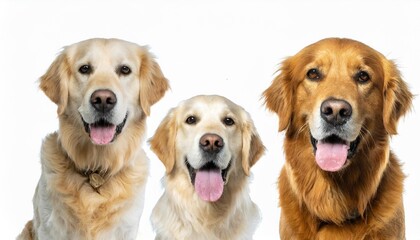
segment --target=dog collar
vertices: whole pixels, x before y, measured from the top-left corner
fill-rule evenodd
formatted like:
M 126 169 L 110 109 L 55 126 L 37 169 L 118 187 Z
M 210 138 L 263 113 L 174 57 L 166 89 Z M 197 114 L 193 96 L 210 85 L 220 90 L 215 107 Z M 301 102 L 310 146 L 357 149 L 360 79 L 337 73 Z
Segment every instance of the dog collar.
M 78 168 L 70 157 L 66 154 L 67 158 L 75 172 L 88 179 L 88 182 L 95 191 L 99 193 L 99 189 L 106 181 L 108 177 L 106 171 L 103 171 L 99 169 L 95 170 L 86 169 L 82 170 Z

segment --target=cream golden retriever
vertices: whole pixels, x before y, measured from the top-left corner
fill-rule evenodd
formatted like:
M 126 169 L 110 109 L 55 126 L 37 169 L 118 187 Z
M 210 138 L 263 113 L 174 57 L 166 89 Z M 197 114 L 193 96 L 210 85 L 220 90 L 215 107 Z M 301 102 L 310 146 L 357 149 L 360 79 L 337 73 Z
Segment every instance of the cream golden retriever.
M 375 50 L 360 42 L 348 39 L 331 38 L 322 40 L 306 47 L 295 55 L 285 60 L 278 75 L 264 94 L 267 108 L 279 115 L 279 131 L 286 130 L 284 145 L 286 162 L 281 172 L 278 183 L 281 209 L 280 232 L 281 239 L 321 239 L 326 240 L 337 239 L 405 239 L 404 214 L 402 195 L 404 178 L 399 161 L 390 150 L 390 136 L 396 133 L 398 119 L 411 107 L 412 96 L 394 63 Z
M 47 136 L 42 145 L 41 154 L 42 173 L 33 199 L 34 217 L 25 227 L 18 239 L 78 239 L 135 239 L 143 207 L 145 186 L 148 173 L 148 160 L 141 146 L 144 137 L 146 116 L 150 114 L 150 107 L 162 97 L 168 88 L 168 83 L 157 64 L 146 48 L 119 39 L 91 39 L 65 47 L 40 80 L 40 87 L 51 100 L 58 105 L 59 131 Z
M 152 224 L 156 232 L 156 239 L 204 239 L 208 240 L 225 239 L 251 239 L 260 217 L 258 207 L 250 199 L 248 188 L 248 184 L 251 166 L 255 164 L 265 150 L 248 113 L 242 108 L 224 97 L 212 95 L 200 95 L 184 101 L 177 107 L 171 110 L 162 122 L 150 141 L 151 147 L 166 167 L 166 175 L 164 179 L 165 192 L 157 203 L 153 210 L 151 218 Z

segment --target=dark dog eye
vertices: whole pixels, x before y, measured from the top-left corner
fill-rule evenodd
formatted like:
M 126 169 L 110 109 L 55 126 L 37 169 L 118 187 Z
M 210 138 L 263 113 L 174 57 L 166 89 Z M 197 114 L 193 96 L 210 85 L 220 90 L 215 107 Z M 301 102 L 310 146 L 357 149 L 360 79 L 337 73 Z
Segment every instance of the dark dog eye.
M 356 80 L 361 83 L 364 83 L 370 80 L 370 78 L 369 74 L 365 71 L 359 71 L 356 75 Z
M 313 68 L 309 70 L 306 75 L 309 80 L 315 81 L 320 79 L 321 78 L 321 74 L 319 70 L 317 68 Z
M 226 118 L 223 119 L 223 123 L 228 126 L 234 125 L 235 123 L 233 119 L 231 118 L 226 117 Z
M 92 72 L 92 68 L 91 66 L 86 64 L 87 65 L 82 65 L 79 69 L 78 71 L 82 74 L 90 74 Z
M 197 120 L 195 116 L 189 116 L 186 120 L 185 122 L 190 125 L 195 124 Z
M 122 65 L 119 69 L 118 72 L 123 75 L 127 75 L 131 73 L 131 69 L 127 66 L 126 65 Z

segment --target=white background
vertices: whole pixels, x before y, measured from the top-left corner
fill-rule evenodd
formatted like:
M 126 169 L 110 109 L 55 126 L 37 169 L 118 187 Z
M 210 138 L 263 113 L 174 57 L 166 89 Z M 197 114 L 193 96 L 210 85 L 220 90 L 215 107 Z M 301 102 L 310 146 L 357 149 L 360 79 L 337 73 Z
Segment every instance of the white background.
M 292 3 L 279 1 L 166 1 L 72 1 L 67 3 L 58 1 L 4 1 L 0 3 L 0 129 L 0 239 L 13 239 L 20 232 L 27 220 L 32 218 L 32 198 L 40 173 L 39 153 L 42 139 L 57 128 L 56 106 L 38 89 L 37 79 L 43 74 L 63 46 L 92 37 L 120 38 L 143 45 L 149 45 L 164 73 L 170 81 L 171 89 L 161 101 L 152 107 L 152 114 L 148 121 L 148 139 L 169 109 L 182 100 L 198 94 L 215 94 L 224 95 L 245 108 L 251 115 L 268 150 L 252 170 L 251 197 L 260 207 L 263 218 L 253 239 L 278 239 L 278 222 L 280 211 L 278 207 L 277 178 L 284 161 L 282 146 L 283 133 L 277 133 L 277 116 L 267 111 L 262 105 L 261 94 L 270 84 L 280 62 L 286 57 L 294 54 L 305 46 L 320 39 L 333 36 L 353 38 L 368 44 L 396 62 L 414 94 L 419 94 L 420 48 L 420 3 L 413 1 L 296 1 Z M 392 148 L 404 164 L 404 171 L 407 175 L 404 193 L 407 239 L 420 239 L 419 217 L 420 213 L 420 199 L 418 187 L 420 181 L 419 144 L 419 98 L 415 98 L 413 110 L 399 124 L 399 135 L 392 137 Z M 151 162 L 151 172 L 147 187 L 145 209 L 141 219 L 139 239 L 154 239 L 149 219 L 151 210 L 162 192 L 160 180 L 164 173 L 163 165 L 144 143 Z

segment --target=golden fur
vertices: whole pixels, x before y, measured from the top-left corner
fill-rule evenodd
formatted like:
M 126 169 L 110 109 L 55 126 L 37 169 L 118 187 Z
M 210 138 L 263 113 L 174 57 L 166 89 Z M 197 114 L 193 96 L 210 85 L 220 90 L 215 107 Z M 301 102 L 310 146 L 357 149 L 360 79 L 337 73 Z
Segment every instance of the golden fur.
M 145 129 L 145 120 L 150 111 L 150 107 L 163 96 L 169 86 L 158 65 L 145 47 L 141 47 L 135 44 L 116 39 L 91 39 L 65 47 L 40 80 L 40 87 L 45 93 L 58 107 L 59 131 L 48 135 L 42 144 L 41 155 L 42 173 L 33 199 L 34 209 L 34 218 L 26 226 L 18 239 L 135 239 L 144 201 L 144 190 L 148 174 L 148 160 L 141 146 Z M 103 145 L 95 144 L 85 128 L 82 118 L 96 114 L 89 102 L 93 91 L 106 89 L 115 93 L 117 102 L 110 119 L 116 119 L 116 115 L 127 116 L 120 135 L 114 135 L 113 141 Z M 90 183 L 91 171 L 102 178 L 104 182 L 99 181 L 99 186 Z M 91 72 L 81 73 L 80 67 L 85 64 L 91 66 Z M 120 72 L 123 65 L 132 69 L 128 74 Z M 84 103 L 87 109 L 83 110 Z
M 375 50 L 362 43 L 348 39 L 331 38 L 322 40 L 306 47 L 295 55 L 285 60 L 280 69 L 280 73 L 264 93 L 266 107 L 279 115 L 279 131 L 286 130 L 284 145 L 286 162 L 280 174 L 278 184 L 281 210 L 280 231 L 281 239 L 405 239 L 404 213 L 402 197 L 404 176 L 399 162 L 390 149 L 389 140 L 390 136 L 397 133 L 397 123 L 400 117 L 405 114 L 411 105 L 412 96 L 394 63 Z M 320 118 L 320 106 L 323 101 L 330 98 L 346 100 L 352 107 L 352 116 L 348 123 L 349 134 L 360 138 L 356 152 L 341 170 L 334 172 L 323 171 L 316 163 L 311 138 L 312 132 L 318 132 L 313 127 Z M 312 69 L 320 70 L 320 75 L 308 72 Z
M 250 172 L 250 167 L 256 163 L 264 151 L 264 147 L 258 135 L 251 119 L 244 109 L 223 97 L 213 95 L 209 96 L 200 95 L 184 101 L 177 107 L 171 110 L 161 123 L 150 141 L 151 147 L 166 167 L 166 175 L 164 179 L 165 191 L 153 210 L 151 218 L 152 224 L 156 232 L 156 239 L 252 239 L 253 233 L 260 218 L 257 206 L 251 201 L 248 190 L 248 176 Z M 225 144 L 224 149 L 217 154 L 229 157 L 220 157 L 219 161 L 231 165 L 228 171 L 224 189 L 220 199 L 214 202 L 203 201 L 196 193 L 186 165 L 188 161 L 192 165 L 195 160 L 200 165 L 204 157 L 198 146 L 200 137 L 208 133 L 220 135 Z M 187 119 L 193 115 L 198 121 L 192 124 L 186 124 Z M 234 124 L 229 126 L 222 121 L 227 118 L 233 119 Z

